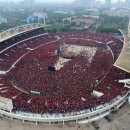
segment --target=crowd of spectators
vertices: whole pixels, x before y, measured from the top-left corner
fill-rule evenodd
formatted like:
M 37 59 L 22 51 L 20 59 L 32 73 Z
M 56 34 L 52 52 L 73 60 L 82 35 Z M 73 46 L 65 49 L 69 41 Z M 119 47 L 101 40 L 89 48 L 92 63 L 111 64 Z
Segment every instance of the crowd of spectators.
M 42 34 L 46 32 L 44 29 L 45 28 L 36 28 L 38 29 L 31 30 L 23 33 L 15 36 L 11 38 L 4 41 L 0 42 L 0 51 L 3 50 L 8 47 L 18 42 L 31 37 Z
M 5 70 L 9 68 L 18 58 L 29 51 L 31 51 L 16 64 L 15 68 L 10 71 L 6 76 L 0 76 L 0 95 L 12 99 L 13 101 L 14 110 L 21 110 L 33 112 L 38 113 L 51 112 L 68 112 L 75 111 L 88 108 L 92 108 L 110 101 L 117 96 L 126 92 L 128 90 L 123 88 L 123 84 L 119 84 L 117 80 L 128 78 L 129 74 L 113 66 L 113 60 L 111 52 L 107 49 L 106 45 L 110 47 L 114 55 L 114 60 L 116 60 L 122 48 L 123 44 L 119 39 L 117 39 L 110 35 L 104 34 L 99 34 L 84 32 L 73 32 L 69 33 L 58 33 L 50 35 L 42 36 L 29 40 L 11 48 L 5 52 L 0 55 L 0 70 Z M 94 46 L 98 48 L 95 54 L 91 63 L 87 61 L 89 61 L 89 57 L 86 55 L 80 54 L 74 57 L 65 64 L 62 68 L 57 71 L 52 72 L 48 71 L 48 66 L 54 66 L 56 62 L 61 55 L 60 53 L 54 56 L 49 56 L 47 52 L 54 52 L 59 49 L 62 42 L 68 44 L 73 44 L 79 46 Z M 100 97 L 93 96 L 92 93 L 93 89 L 104 94 Z M 61 38 L 60 42 L 54 41 L 56 40 L 52 37 L 57 35 Z M 31 91 L 39 93 L 31 93 Z M 19 89 L 15 88 L 18 87 Z
M 99 43 L 98 45 L 102 44 L 102 45 L 106 44 L 105 45 L 109 46 L 112 51 L 114 55 L 114 59 L 115 61 L 118 57 L 121 51 L 123 46 L 123 42 L 119 39 L 116 38 L 110 34 L 103 33 L 99 33 L 85 32 L 72 32 L 74 33 L 68 32 L 63 32 L 61 33 L 62 32 L 54 34 L 52 35 L 58 35 L 61 39 L 64 42 L 68 44 L 78 44 L 90 46 L 97 46 L 97 43 Z
M 15 45 L 1 53 L 0 56 L 0 70 L 2 71 L 6 71 L 10 69 L 11 67 L 17 60 L 28 52 L 29 52 L 36 48 L 49 42 L 51 42 L 55 40 L 49 35 L 40 35 L 42 36 L 38 36 L 34 38 L 32 38 L 28 40 L 28 39 L 24 41 L 19 43 L 20 44 Z M 40 31 L 41 33 L 41 29 L 39 29 Z M 38 29 L 37 31 L 39 32 Z M 33 36 L 35 33 L 33 35 L 33 33 L 32 31 Z

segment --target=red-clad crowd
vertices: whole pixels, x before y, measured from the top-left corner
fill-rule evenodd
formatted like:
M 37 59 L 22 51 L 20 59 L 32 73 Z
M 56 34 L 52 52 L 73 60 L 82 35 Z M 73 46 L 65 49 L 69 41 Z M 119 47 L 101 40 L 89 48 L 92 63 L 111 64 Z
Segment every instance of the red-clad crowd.
M 116 60 L 124 44 L 119 40 L 110 35 L 104 34 L 100 34 L 85 32 L 70 32 L 68 33 L 58 33 L 50 35 L 41 36 L 19 44 L 19 45 L 13 47 L 8 50 L 0 55 L 1 59 L 5 60 L 0 63 L 0 70 L 5 70 L 9 68 L 18 58 L 29 51 L 30 51 L 25 57 L 21 59 L 9 73 L 5 76 L 0 76 L 0 95 L 12 99 L 13 101 L 14 110 L 21 110 L 33 112 L 37 113 L 50 112 L 66 112 L 77 111 L 83 109 L 95 107 L 102 104 L 111 102 L 112 99 L 121 94 L 124 94 L 127 90 L 123 88 L 123 84 L 119 84 L 117 80 L 123 79 L 129 77 L 129 74 L 113 66 L 113 60 L 112 55 L 108 49 L 97 45 L 106 45 L 110 47 L 114 55 L 114 60 Z M 58 60 L 61 55 L 60 53 L 54 56 L 49 56 L 47 52 L 55 52 L 55 50 L 59 49 L 62 42 L 68 44 L 74 44 L 84 46 L 95 46 L 98 48 L 90 64 L 89 59 L 87 55 L 83 57 L 82 53 L 74 57 L 65 63 L 64 67 L 54 72 L 48 71 L 48 66 L 54 66 Z M 96 97 L 91 94 L 93 90 L 103 93 L 103 96 L 99 97 Z M 53 37 L 58 35 L 61 39 L 60 42 L 56 41 Z M 11 57 L 6 59 L 5 57 Z
M 19 43 L 19 44 L 11 43 L 15 45 L 10 48 L 8 49 L 7 49 L 3 52 L 0 54 L 0 70 L 2 71 L 6 71 L 11 68 L 11 67 L 13 64 L 27 53 L 31 51 L 39 46 L 41 46 L 49 42 L 50 42 L 54 41 L 54 37 L 53 39 L 50 35 L 43 35 L 39 36 L 35 37 L 37 36 L 34 37 L 36 38 L 32 38 L 28 40 L 26 40 L 24 41 Z M 35 35 L 36 35 L 36 33 L 37 32 L 33 31 L 31 36 Z M 40 33 L 37 34 L 41 33 L 42 33 L 44 32 L 40 30 L 42 29 L 36 30 Z

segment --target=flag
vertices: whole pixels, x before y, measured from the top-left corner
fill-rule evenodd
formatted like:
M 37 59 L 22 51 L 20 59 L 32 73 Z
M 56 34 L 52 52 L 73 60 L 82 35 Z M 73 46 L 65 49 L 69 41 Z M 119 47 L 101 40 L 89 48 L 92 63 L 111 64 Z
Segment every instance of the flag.
M 56 52 L 48 52 L 48 56 L 53 57 L 57 55 Z

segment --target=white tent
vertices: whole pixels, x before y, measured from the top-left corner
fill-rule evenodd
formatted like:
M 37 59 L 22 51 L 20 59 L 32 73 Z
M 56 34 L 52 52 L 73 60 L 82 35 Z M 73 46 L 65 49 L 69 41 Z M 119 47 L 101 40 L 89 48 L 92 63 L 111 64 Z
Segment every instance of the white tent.
M 13 107 L 12 99 L 5 98 L 0 96 L 0 109 L 7 110 L 8 111 L 12 111 Z

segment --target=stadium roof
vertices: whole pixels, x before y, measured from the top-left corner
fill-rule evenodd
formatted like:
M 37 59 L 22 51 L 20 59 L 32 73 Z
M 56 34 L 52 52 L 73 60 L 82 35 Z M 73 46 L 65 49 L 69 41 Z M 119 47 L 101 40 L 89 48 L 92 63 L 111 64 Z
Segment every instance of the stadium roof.
M 120 30 L 120 31 L 122 34 L 124 38 L 124 45 L 121 53 L 116 61 L 114 65 L 115 66 L 125 71 L 130 73 L 130 43 L 128 34 L 128 30 Z

